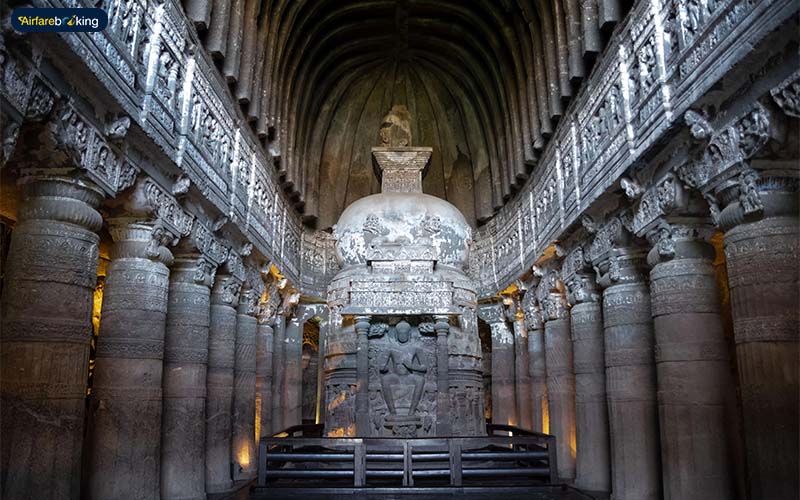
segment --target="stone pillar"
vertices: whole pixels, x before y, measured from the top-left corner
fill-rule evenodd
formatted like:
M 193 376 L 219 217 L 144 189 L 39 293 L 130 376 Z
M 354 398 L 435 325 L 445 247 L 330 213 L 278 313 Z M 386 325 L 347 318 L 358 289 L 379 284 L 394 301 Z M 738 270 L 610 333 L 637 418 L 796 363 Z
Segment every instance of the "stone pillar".
M 444 315 L 442 316 L 434 316 L 434 328 L 436 332 L 437 384 L 437 402 L 436 429 L 437 435 L 444 436 L 451 435 L 450 396 L 449 358 L 448 335 L 450 327 L 448 316 Z
M 205 462 L 206 382 L 208 355 L 208 339 L 210 320 L 210 289 L 216 264 L 212 265 L 205 258 L 196 256 L 177 257 L 171 272 L 167 313 L 164 355 L 162 436 L 161 449 L 161 499 L 205 499 Z
M 732 477 L 733 468 L 726 436 L 726 405 L 733 389 L 729 364 L 728 347 L 725 343 L 715 271 L 712 265 L 715 255 L 714 247 L 697 237 L 695 229 L 687 226 L 669 226 L 664 224 L 654 237 L 657 242 L 648 255 L 648 261 L 652 266 L 650 286 L 656 345 L 656 358 L 664 492 L 664 499 L 680 499 L 692 497 L 727 499 L 736 496 Z
M 256 337 L 256 402 L 259 427 L 258 438 L 271 437 L 273 432 L 272 425 L 272 413 L 273 349 L 273 327 L 267 322 L 272 319 L 268 316 L 260 316 Z
M 298 310 L 298 316 L 290 318 L 287 323 L 283 362 L 284 379 L 283 392 L 283 428 L 302 424 L 302 363 L 303 321 Z
M 658 419 L 656 401 L 656 374 L 653 349 L 654 341 L 649 290 L 641 271 L 645 265 L 643 251 L 632 247 L 607 248 L 606 234 L 599 234 L 593 244 L 592 259 L 600 269 L 598 284 L 605 287 L 602 296 L 605 344 L 606 385 L 611 443 L 612 492 L 615 499 L 657 500 L 661 498 L 661 476 Z M 614 218 L 612 232 L 624 232 L 618 219 Z M 595 258 L 599 253 L 605 257 L 600 260 Z
M 319 325 L 319 344 L 317 378 L 316 411 L 316 423 L 320 424 L 324 423 L 325 411 L 325 388 L 324 381 L 325 353 L 327 350 L 327 341 L 328 331 L 330 323 L 329 318 L 329 313 L 326 306 L 324 315 Z
M 233 480 L 253 479 L 257 472 L 255 437 L 255 399 L 256 355 L 255 348 L 257 323 L 256 316 L 260 297 L 255 290 L 249 288 L 240 292 L 240 298 L 237 314 L 235 350 L 231 452 L 234 465 Z
M 600 297 L 592 270 L 586 268 L 582 248 L 577 248 L 577 255 L 571 253 L 563 265 L 577 257 L 575 273 L 567 281 L 568 299 L 571 304 L 570 317 L 576 391 L 576 427 L 577 449 L 575 486 L 581 489 L 598 492 L 611 492 L 608 410 L 606 395 L 603 325 Z
M 800 305 L 798 259 L 800 252 L 800 226 L 798 220 L 797 179 L 773 178 L 764 173 L 757 182 L 744 179 L 738 196 L 721 214 L 730 289 L 739 380 L 742 400 L 745 444 L 750 498 L 758 499 L 785 499 L 797 497 L 798 483 L 800 428 L 800 372 L 798 368 L 800 319 Z
M 355 316 L 355 327 L 357 347 L 356 358 L 356 392 L 355 396 L 356 426 L 356 436 L 370 436 L 368 381 L 369 374 L 368 339 L 368 333 L 370 325 L 370 316 Z
M 206 493 L 216 493 L 226 491 L 232 487 L 231 464 L 231 440 L 232 432 L 231 413 L 234 384 L 235 345 L 237 322 L 236 309 L 241 280 L 229 274 L 217 274 L 211 297 L 211 319 L 209 335 L 209 347 L 207 381 L 206 426 L 205 446 L 206 450 Z
M 533 431 L 549 434 L 550 430 L 549 421 L 549 411 L 546 378 L 545 349 L 544 342 L 544 323 L 542 319 L 540 308 L 534 297 L 534 293 L 531 289 L 526 294 L 525 319 L 528 336 L 529 367 L 531 394 L 531 427 Z
M 2 306 L 2 328 L 0 332 L 0 390 L 3 398 L 0 404 L 2 465 L 2 498 L 79 498 L 89 347 L 92 330 L 92 300 L 97 274 L 99 237 L 94 233 L 101 227 L 102 219 L 96 208 L 103 197 L 99 190 L 87 184 L 64 178 L 29 179 L 20 186 L 22 199 L 8 254 Z
M 167 266 L 172 264 L 172 254 L 164 245 L 174 237 L 159 223 L 142 223 L 135 219 L 116 219 L 111 222 L 110 232 L 114 241 L 105 284 L 90 411 L 92 416 L 91 466 L 89 476 L 89 497 L 93 499 L 150 499 L 159 497 L 162 408 L 162 373 L 170 272 Z
M 530 356 L 528 344 L 528 332 L 525 322 L 524 315 L 520 307 L 517 299 L 515 299 L 514 306 L 514 315 L 513 320 L 515 356 L 515 369 L 516 381 L 515 381 L 517 404 L 518 426 L 524 429 L 532 430 L 532 391 L 530 375 Z
M 286 318 L 283 313 L 279 312 L 276 317 L 274 328 L 273 347 L 273 376 L 272 407 L 271 411 L 272 415 L 272 422 L 270 426 L 272 434 L 282 431 L 285 427 L 283 420 L 283 389 L 285 374 L 284 354 L 285 352 L 285 338 Z
M 550 422 L 550 433 L 556 437 L 557 451 L 557 467 L 559 480 L 566 482 L 573 482 L 576 474 L 576 437 L 575 382 L 574 365 L 570 329 L 569 312 L 564 295 L 559 291 L 554 293 L 553 290 L 560 290 L 563 286 L 552 273 L 539 284 L 546 289 L 546 298 L 542 301 L 545 311 L 545 320 L 544 341 L 547 378 L 547 392 Z
M 479 315 L 491 327 L 492 344 L 492 424 L 502 424 L 517 425 L 515 379 L 514 348 L 514 337 L 505 320 L 505 309 L 503 304 L 493 304 L 479 307 Z

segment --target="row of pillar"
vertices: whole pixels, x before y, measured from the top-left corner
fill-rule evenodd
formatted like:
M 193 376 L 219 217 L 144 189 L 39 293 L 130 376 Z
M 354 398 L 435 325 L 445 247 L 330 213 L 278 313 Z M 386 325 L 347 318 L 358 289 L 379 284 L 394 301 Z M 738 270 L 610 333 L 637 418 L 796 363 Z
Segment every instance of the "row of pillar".
M 2 359 L 2 498 L 197 499 L 231 488 L 234 480 L 254 478 L 256 471 L 256 424 L 262 437 L 272 430 L 273 372 L 281 372 L 272 362 L 272 330 L 267 321 L 257 324 L 262 289 L 240 274 L 242 266 L 225 247 L 209 245 L 212 236 L 196 223 L 191 235 L 178 235 L 165 219 L 134 210 L 132 216 L 107 220 L 113 243 L 105 282 L 88 414 L 86 408 L 94 289 L 97 277 L 101 192 L 86 182 L 68 178 L 41 178 L 21 183 L 22 199 L 11 241 L 2 300 L 2 332 L 0 348 Z M 259 419 L 255 417 L 257 399 L 260 403 Z M 180 240 L 173 252 L 167 248 Z
M 788 499 L 796 495 L 798 484 L 798 300 L 798 214 L 784 208 L 759 220 L 730 226 L 724 236 L 733 318 L 736 370 L 732 361 L 732 346 L 725 334 L 717 272 L 713 266 L 716 252 L 698 227 L 674 225 L 653 234 L 649 254 L 618 221 L 599 232 L 593 241 L 569 255 L 560 269 L 543 270 L 538 287 L 526 291 L 522 306 L 527 335 L 520 335 L 516 315 L 480 315 L 492 327 L 493 422 L 531 422 L 530 428 L 557 436 L 558 477 L 585 490 L 612 492 L 614 499 L 734 498 L 742 493 L 737 483 L 743 460 L 737 460 L 743 436 L 749 499 Z M 737 419 L 736 375 L 744 420 Z M 515 366 L 511 356 L 516 350 L 516 375 L 500 372 Z M 508 335 L 507 319 L 514 320 L 515 336 Z M 531 402 L 527 409 L 520 409 L 519 401 Z M 599 239 L 612 242 L 602 250 Z

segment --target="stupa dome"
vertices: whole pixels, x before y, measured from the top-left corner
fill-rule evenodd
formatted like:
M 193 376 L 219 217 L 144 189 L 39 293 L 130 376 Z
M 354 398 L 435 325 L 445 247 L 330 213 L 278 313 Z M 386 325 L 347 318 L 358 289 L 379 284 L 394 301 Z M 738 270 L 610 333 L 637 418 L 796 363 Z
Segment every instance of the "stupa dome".
M 392 252 L 393 260 L 405 258 L 409 260 L 435 260 L 440 264 L 461 268 L 465 267 L 468 261 L 469 244 L 471 240 L 471 228 L 459 210 L 445 200 L 422 193 L 388 192 L 373 195 L 357 200 L 345 209 L 335 228 L 337 258 L 343 267 L 365 263 L 373 258 L 382 259 L 388 251 Z

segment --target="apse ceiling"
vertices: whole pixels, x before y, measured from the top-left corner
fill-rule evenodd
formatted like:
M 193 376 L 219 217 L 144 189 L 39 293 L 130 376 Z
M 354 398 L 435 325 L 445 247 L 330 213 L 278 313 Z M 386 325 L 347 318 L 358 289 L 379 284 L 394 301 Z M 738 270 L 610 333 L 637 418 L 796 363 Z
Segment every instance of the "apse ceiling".
M 243 112 L 272 154 L 285 186 L 307 223 L 322 229 L 332 226 L 347 205 L 380 189 L 373 171 L 370 148 L 378 144 L 381 120 L 393 105 L 404 104 L 412 115 L 412 144 L 435 148 L 423 187 L 425 192 L 445 199 L 457 206 L 474 226 L 489 219 L 527 179 L 561 114 L 603 47 L 605 36 L 627 9 L 614 0 L 305 0 L 185 0 L 186 11 L 242 106 Z

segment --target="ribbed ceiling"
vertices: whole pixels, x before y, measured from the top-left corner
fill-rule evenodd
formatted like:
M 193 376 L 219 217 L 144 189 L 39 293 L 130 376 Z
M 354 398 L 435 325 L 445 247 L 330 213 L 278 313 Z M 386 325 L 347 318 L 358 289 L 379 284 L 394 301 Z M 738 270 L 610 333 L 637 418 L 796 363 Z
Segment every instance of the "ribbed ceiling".
M 623 13 L 618 1 L 538 0 L 233 0 L 185 0 L 186 11 L 198 27 L 208 51 L 220 60 L 219 66 L 254 127 L 276 158 L 276 165 L 306 221 L 320 228 L 330 227 L 349 203 L 380 190 L 371 165 L 370 147 L 377 145 L 381 120 L 394 104 L 404 104 L 412 114 L 412 144 L 435 148 L 423 191 L 450 201 L 474 224 L 489 219 L 527 178 L 566 104 L 601 49 L 602 32 L 611 28 Z

